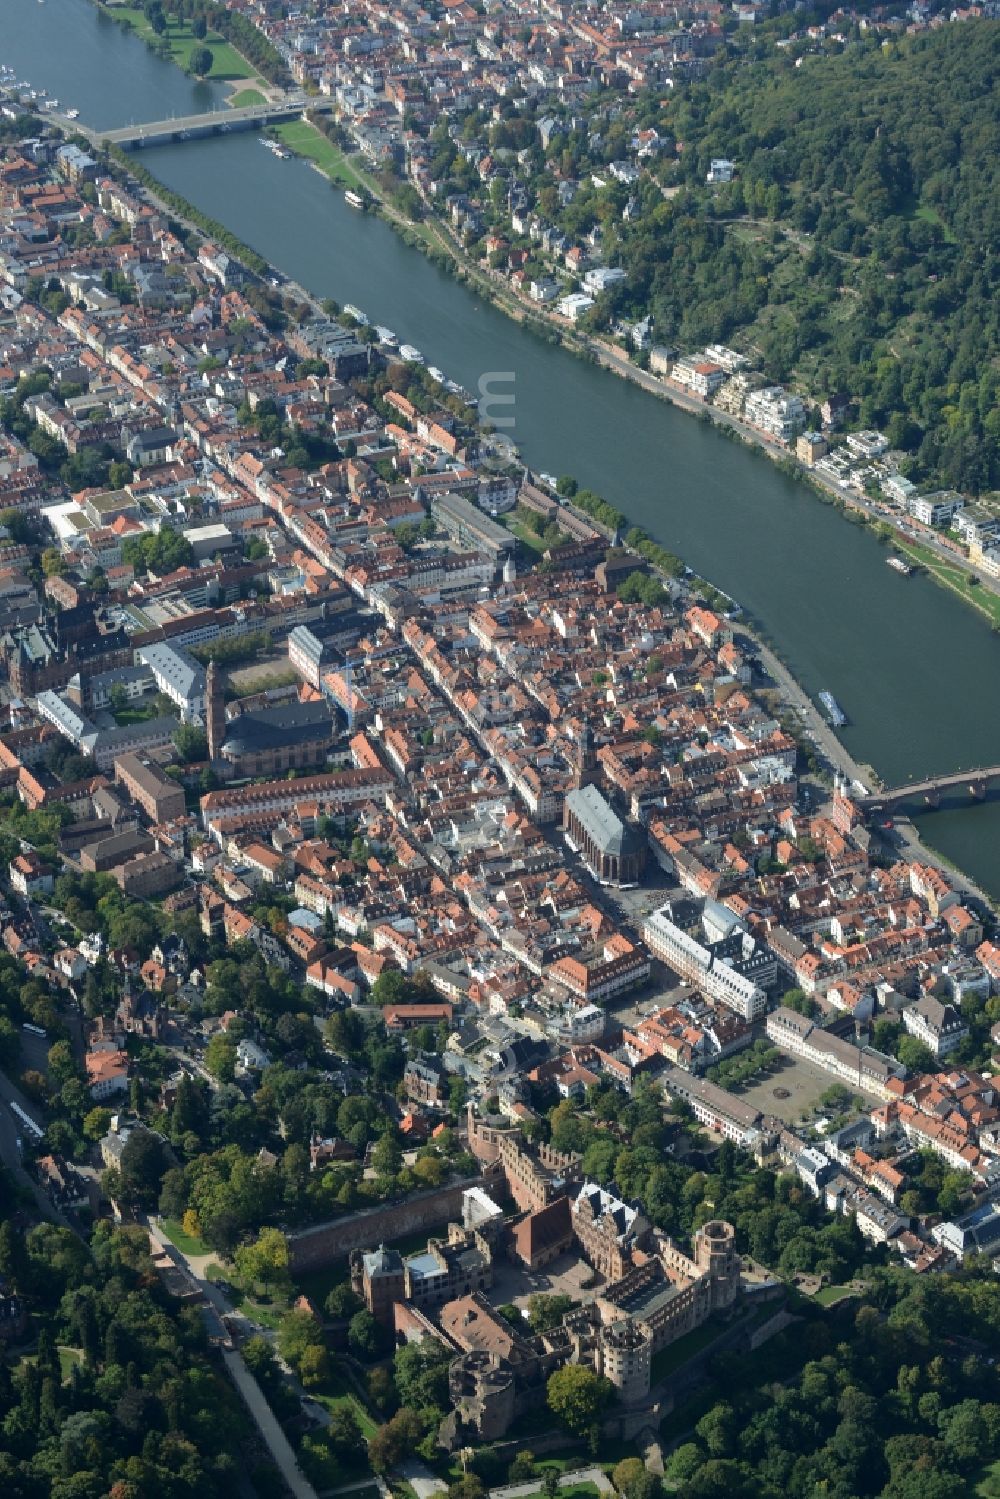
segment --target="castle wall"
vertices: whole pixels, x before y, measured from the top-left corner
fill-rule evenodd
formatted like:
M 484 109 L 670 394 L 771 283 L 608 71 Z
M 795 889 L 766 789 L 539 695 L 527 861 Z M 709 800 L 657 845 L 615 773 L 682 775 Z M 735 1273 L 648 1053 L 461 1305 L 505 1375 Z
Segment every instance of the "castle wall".
M 490 1178 L 475 1177 L 412 1196 L 404 1202 L 369 1209 L 303 1230 L 289 1236 L 290 1269 L 294 1272 L 321 1269 L 355 1249 L 368 1249 L 447 1223 L 450 1218 L 461 1218 L 463 1192 L 472 1186 L 488 1186 Z

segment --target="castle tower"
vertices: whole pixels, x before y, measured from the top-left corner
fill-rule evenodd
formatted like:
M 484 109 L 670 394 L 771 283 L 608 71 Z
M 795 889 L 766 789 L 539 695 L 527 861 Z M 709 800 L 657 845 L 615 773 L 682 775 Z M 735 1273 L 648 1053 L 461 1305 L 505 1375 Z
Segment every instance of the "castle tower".
M 645 1326 L 627 1315 L 604 1326 L 600 1332 L 598 1356 L 598 1371 L 611 1381 L 624 1404 L 635 1403 L 646 1398 L 650 1391 L 652 1346 L 651 1335 Z
M 226 725 L 222 676 L 214 660 L 208 664 L 206 679 L 207 733 L 209 759 L 214 762 L 221 757 L 221 750 L 225 737 Z
M 712 1311 L 731 1306 L 739 1292 L 740 1260 L 736 1250 L 735 1231 L 731 1224 L 720 1220 L 711 1220 L 702 1226 L 694 1235 L 694 1261 L 700 1271 L 708 1276 L 710 1284 L 711 1307 Z

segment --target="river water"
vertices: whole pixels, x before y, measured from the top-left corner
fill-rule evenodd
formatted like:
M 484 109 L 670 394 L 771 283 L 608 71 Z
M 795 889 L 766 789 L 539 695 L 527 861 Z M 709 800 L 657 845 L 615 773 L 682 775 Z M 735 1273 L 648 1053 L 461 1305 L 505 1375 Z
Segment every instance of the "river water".
M 851 719 L 842 736 L 851 753 L 893 783 L 931 773 L 1000 762 L 1000 640 L 978 616 L 927 578 L 902 578 L 885 566 L 886 553 L 872 537 L 774 467 L 769 459 L 608 373 L 588 365 L 521 328 L 409 247 L 380 218 L 356 213 L 306 162 L 274 158 L 250 133 L 149 150 L 143 160 L 164 182 L 219 219 L 274 264 L 314 293 L 357 305 L 472 391 L 484 374 L 514 396 L 512 436 L 532 467 L 569 474 L 601 493 L 747 608 L 808 692 L 830 689 Z M 219 106 L 219 85 L 195 84 L 84 0 L 1 0 L 0 57 L 23 78 L 79 108 L 84 122 L 103 128 Z M 934 845 L 1000 896 L 1000 802 L 931 813 L 921 826 Z

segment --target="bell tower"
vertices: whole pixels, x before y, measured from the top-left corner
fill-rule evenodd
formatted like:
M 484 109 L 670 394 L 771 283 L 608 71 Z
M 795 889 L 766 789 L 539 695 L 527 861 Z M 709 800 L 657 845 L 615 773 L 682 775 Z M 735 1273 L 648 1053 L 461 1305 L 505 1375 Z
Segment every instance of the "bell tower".
M 574 773 L 575 787 L 579 789 L 586 785 L 595 783 L 596 777 L 596 762 L 591 731 L 589 725 L 585 723 L 576 737 L 576 749 Z
M 208 665 L 206 679 L 207 733 L 209 760 L 214 762 L 221 757 L 221 748 L 225 738 L 225 712 L 222 676 L 214 659 Z

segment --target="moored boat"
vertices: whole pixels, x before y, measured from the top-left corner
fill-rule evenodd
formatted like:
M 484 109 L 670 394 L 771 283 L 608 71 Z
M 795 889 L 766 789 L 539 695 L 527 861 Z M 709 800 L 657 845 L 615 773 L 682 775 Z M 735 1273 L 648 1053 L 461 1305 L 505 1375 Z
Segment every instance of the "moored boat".
M 833 695 L 826 689 L 818 693 L 818 698 L 826 713 L 831 724 L 835 727 L 841 727 L 847 724 L 848 720 Z

